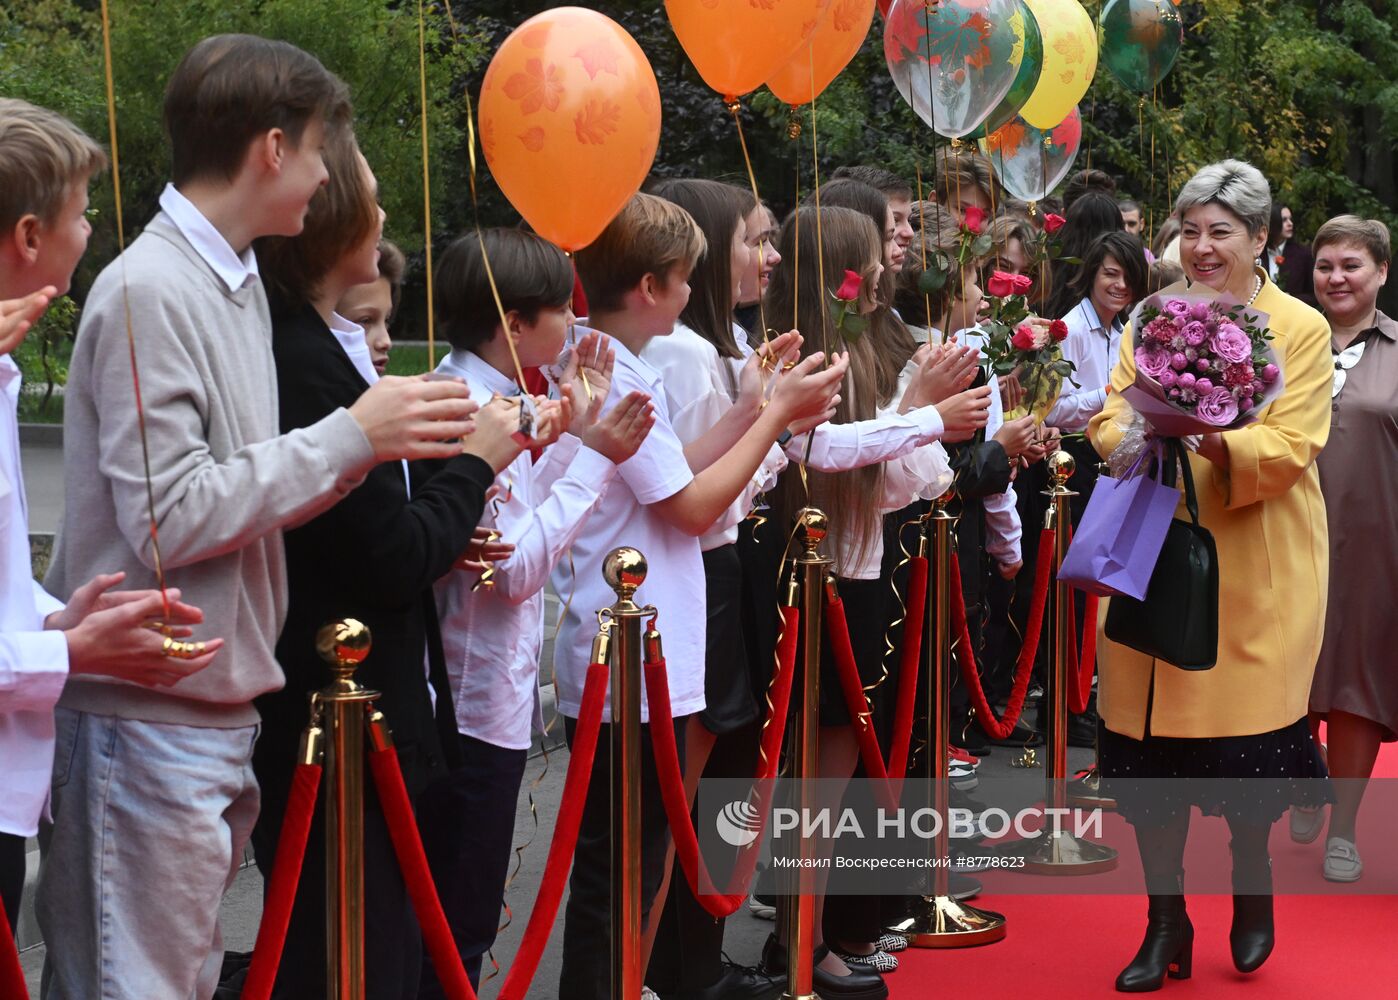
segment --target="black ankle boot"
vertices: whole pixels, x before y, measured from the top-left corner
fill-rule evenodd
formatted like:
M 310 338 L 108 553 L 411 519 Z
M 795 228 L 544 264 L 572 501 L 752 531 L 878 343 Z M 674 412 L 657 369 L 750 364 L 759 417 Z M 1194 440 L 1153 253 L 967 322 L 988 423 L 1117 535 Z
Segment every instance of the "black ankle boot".
M 1187 916 L 1183 894 L 1149 895 L 1148 923 L 1144 940 L 1135 957 L 1116 979 L 1116 990 L 1122 992 L 1147 992 L 1159 990 L 1165 978 L 1188 979 L 1192 971 L 1193 927 Z
M 1240 972 L 1251 973 L 1263 965 L 1273 949 L 1275 942 L 1271 866 L 1264 838 L 1258 846 L 1255 838 L 1244 848 L 1235 836 L 1233 843 L 1233 916 L 1229 940 L 1234 965 Z
M 1233 919 L 1229 937 L 1232 957 L 1235 966 L 1240 972 L 1249 973 L 1255 971 L 1263 965 L 1273 949 L 1275 941 L 1273 910 L 1273 895 L 1234 895 Z

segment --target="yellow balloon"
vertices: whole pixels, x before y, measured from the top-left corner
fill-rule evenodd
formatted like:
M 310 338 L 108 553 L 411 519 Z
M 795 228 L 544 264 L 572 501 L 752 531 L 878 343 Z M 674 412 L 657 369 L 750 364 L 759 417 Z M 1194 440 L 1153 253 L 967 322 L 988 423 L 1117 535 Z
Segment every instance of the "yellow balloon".
M 1086 93 L 1094 77 L 1098 56 L 1097 32 L 1091 18 L 1077 0 L 1025 0 L 1037 20 L 1043 38 L 1043 63 L 1037 86 L 1019 113 L 1031 125 L 1040 129 L 1053 129 L 1068 116 Z

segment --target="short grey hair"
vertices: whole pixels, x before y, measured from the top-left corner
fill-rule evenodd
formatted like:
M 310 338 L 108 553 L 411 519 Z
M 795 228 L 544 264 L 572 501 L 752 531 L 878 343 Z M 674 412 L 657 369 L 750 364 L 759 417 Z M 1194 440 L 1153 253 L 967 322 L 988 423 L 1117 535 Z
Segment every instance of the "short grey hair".
M 1176 203 L 1176 214 L 1182 219 L 1188 210 L 1206 204 L 1217 203 L 1238 217 L 1246 226 L 1251 237 L 1269 226 L 1272 202 L 1269 184 L 1263 174 L 1254 166 L 1244 161 L 1228 159 L 1202 167 L 1180 190 Z

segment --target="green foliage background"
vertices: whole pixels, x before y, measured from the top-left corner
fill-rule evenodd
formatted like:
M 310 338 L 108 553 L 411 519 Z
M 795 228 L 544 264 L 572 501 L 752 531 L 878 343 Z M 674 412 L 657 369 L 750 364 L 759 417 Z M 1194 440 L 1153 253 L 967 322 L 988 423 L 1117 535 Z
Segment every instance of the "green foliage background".
M 1188 34 L 1180 60 L 1159 91 L 1143 101 L 1100 69 L 1082 108 L 1086 129 L 1079 164 L 1106 169 L 1159 220 L 1167 213 L 1171 196 L 1198 166 L 1228 155 L 1256 163 L 1295 210 L 1303 239 L 1329 216 L 1350 210 L 1398 225 L 1398 0 L 1187 0 L 1181 6 Z M 390 235 L 404 247 L 414 265 L 398 333 L 420 336 L 423 229 L 418 72 L 418 9 L 414 0 L 110 0 L 125 218 L 129 234 L 152 214 L 168 164 L 159 122 L 161 88 L 183 50 L 206 34 L 244 30 L 283 38 L 310 50 L 348 82 L 355 98 L 361 143 L 380 180 Z M 818 100 L 814 130 L 807 111 L 799 141 L 788 137 L 788 110 L 764 90 L 746 99 L 741 114 L 759 187 L 766 198 L 784 208 L 813 182 L 812 135 L 818 135 L 820 171 L 855 162 L 878 163 L 910 177 L 929 168 L 937 140 L 897 95 L 883 63 L 879 17 L 851 67 Z M 555 3 L 532 0 L 453 0 L 455 35 L 438 0 L 426 9 L 434 242 L 440 244 L 469 225 L 473 216 L 467 182 L 464 89 L 476 93 L 490 54 L 515 25 Z M 107 131 L 98 0 L 0 0 L 0 92 L 59 109 L 105 142 Z M 669 29 L 661 3 L 599 2 L 592 5 L 625 24 L 647 53 L 659 79 L 665 115 L 655 173 L 747 180 L 732 119 L 697 76 Z M 92 246 L 79 275 L 77 294 L 115 251 L 110 173 L 94 187 L 98 213 Z M 509 224 L 514 216 L 487 178 L 481 189 L 483 221 Z M 1088 0 L 1086 7 L 1095 18 L 1104 0 Z

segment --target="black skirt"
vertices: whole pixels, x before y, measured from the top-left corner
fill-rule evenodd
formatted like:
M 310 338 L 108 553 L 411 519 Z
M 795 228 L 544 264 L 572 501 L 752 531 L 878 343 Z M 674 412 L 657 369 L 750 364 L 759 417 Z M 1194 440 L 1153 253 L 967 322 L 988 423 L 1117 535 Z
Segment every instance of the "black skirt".
M 1104 790 L 1116 800 L 1121 814 L 1129 823 L 1150 825 L 1166 822 L 1181 809 L 1197 805 L 1203 814 L 1250 822 L 1273 824 L 1290 805 L 1316 806 L 1334 800 L 1327 769 L 1314 741 L 1305 716 L 1289 726 L 1256 735 L 1202 738 L 1161 737 L 1149 734 L 1141 741 L 1100 726 L 1098 754 Z
M 886 649 L 883 639 L 887 616 L 886 602 L 889 591 L 888 581 L 883 579 L 865 580 L 839 579 L 837 583 L 838 594 L 842 600 L 852 648 L 862 687 L 866 688 L 878 682 L 883 675 L 883 655 Z M 823 726 L 849 725 L 852 720 L 839 678 L 827 629 L 826 640 L 822 645 L 820 688 L 820 721 Z
M 728 734 L 754 722 L 758 716 L 742 623 L 743 569 L 735 543 L 702 553 L 706 579 L 707 606 L 705 684 L 705 707 L 698 718 L 708 731 L 716 735 Z

